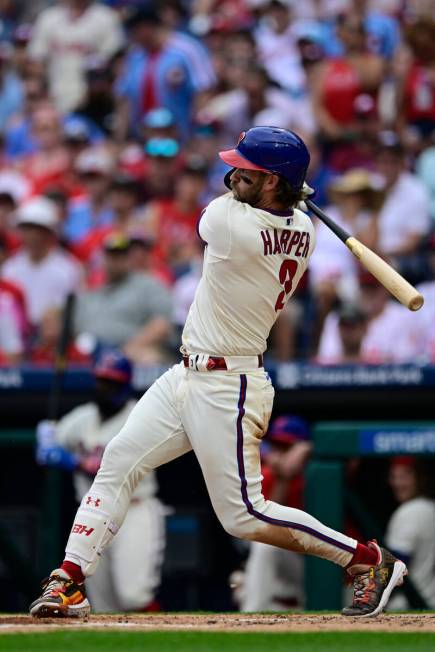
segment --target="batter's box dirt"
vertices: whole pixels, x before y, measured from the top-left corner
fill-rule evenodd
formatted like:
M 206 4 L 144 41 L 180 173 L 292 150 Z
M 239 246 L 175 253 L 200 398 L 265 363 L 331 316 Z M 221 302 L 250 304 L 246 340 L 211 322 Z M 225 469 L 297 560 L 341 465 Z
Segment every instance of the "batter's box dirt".
M 258 614 L 171 614 L 119 615 L 95 615 L 82 619 L 38 619 L 25 615 L 0 615 L 0 632 L 34 632 L 53 631 L 57 629 L 75 629 L 108 631 L 112 630 L 155 631 L 193 630 L 197 631 L 284 632 L 348 631 L 435 632 L 435 614 L 384 614 L 376 618 L 349 618 L 337 615 L 276 614 L 272 615 Z

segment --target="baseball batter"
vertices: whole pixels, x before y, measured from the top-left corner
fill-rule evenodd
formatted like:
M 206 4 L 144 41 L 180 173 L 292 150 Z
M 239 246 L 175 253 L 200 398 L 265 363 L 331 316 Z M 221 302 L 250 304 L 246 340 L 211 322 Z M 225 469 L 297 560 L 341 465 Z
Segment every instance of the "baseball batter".
M 42 595 L 29 606 L 32 616 L 82 616 L 90 611 L 83 580 L 96 571 L 101 554 L 122 526 L 132 494 L 140 480 L 153 469 L 193 449 L 201 467 L 213 507 L 224 528 L 233 536 L 272 544 L 287 550 L 319 556 L 346 568 L 354 579 L 354 599 L 352 605 L 344 610 L 345 615 L 366 616 L 381 613 L 394 587 L 402 582 L 407 566 L 372 541 L 365 545 L 330 528 L 303 511 L 265 500 L 262 494 L 259 447 L 271 414 L 274 391 L 261 359 L 270 330 L 305 271 L 314 246 L 314 230 L 310 219 L 296 207 L 306 195 L 304 181 L 310 158 L 304 143 L 295 133 L 276 127 L 255 127 L 242 134 L 235 149 L 219 153 L 231 169 L 224 179 L 231 192 L 212 201 L 203 212 L 198 229 L 205 246 L 203 273 L 182 334 L 182 361 L 163 374 L 140 399 L 117 436 L 108 444 L 96 479 L 79 507 L 66 548 L 64 563 L 43 583 Z

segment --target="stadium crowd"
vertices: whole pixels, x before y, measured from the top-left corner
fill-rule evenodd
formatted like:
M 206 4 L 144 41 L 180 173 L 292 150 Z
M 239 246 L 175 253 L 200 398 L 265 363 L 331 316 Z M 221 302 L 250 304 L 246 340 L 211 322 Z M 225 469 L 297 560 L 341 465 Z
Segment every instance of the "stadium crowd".
M 433 3 L 417 0 L 165 0 L 156 2 L 73 0 L 0 0 L 0 364 L 52 364 L 60 331 L 62 308 L 69 293 L 75 293 L 74 337 L 67 354 L 70 363 L 90 364 L 95 350 L 104 345 L 120 347 L 134 363 L 145 365 L 170 361 L 178 357 L 179 335 L 200 275 L 202 246 L 195 229 L 202 208 L 225 189 L 222 180 L 227 169 L 216 152 L 234 146 L 241 131 L 256 124 L 292 128 L 305 139 L 312 155 L 308 181 L 316 190 L 315 200 L 341 225 L 390 262 L 425 294 L 426 306 L 415 315 L 394 301 L 372 277 L 359 268 L 354 258 L 322 224 L 317 223 L 317 245 L 308 274 L 272 332 L 269 354 L 276 360 L 303 359 L 323 364 L 340 363 L 435 362 L 434 300 L 435 288 L 435 15 Z

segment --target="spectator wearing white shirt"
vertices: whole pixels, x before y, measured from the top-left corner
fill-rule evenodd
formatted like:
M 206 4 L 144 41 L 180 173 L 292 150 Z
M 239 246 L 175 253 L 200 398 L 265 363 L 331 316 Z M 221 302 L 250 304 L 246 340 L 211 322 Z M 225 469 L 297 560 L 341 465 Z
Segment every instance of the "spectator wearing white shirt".
M 60 248 L 57 235 L 58 225 L 58 215 L 56 205 L 47 198 L 41 196 L 30 199 L 18 209 L 17 218 L 17 223 L 22 239 L 22 248 L 5 262 L 2 272 L 3 277 L 19 285 L 23 291 L 26 299 L 30 323 L 34 326 L 38 326 L 43 315 L 48 308 L 62 306 L 68 293 L 79 289 L 82 275 L 80 264 L 69 254 Z
M 413 362 L 415 358 L 414 353 L 414 347 L 408 336 L 408 323 L 410 313 L 407 308 L 395 301 L 391 300 L 388 291 L 370 274 L 363 270 L 360 275 L 360 288 L 359 305 L 368 318 L 367 329 L 361 345 L 361 362 L 373 364 Z M 343 349 L 339 329 L 339 318 L 337 312 L 333 311 L 326 318 L 320 340 L 316 362 L 323 364 L 337 364 L 343 360 Z
M 121 48 L 124 39 L 120 22 L 117 13 L 108 7 L 92 0 L 68 0 L 64 2 L 57 2 L 55 6 L 47 8 L 40 13 L 36 21 L 29 46 L 29 56 L 42 65 L 48 64 L 48 72 L 50 91 L 59 110 L 66 112 L 74 109 L 83 98 L 85 93 L 84 62 L 87 57 L 95 55 L 107 60 Z
M 424 237 L 429 233 L 431 224 L 429 198 L 427 190 L 418 177 L 405 169 L 405 154 L 403 148 L 396 135 L 392 132 L 381 132 L 379 146 L 376 158 L 376 169 L 385 179 L 386 198 L 379 215 L 379 249 L 382 255 L 389 257 L 396 266 L 407 262 L 403 259 L 417 253 Z
M 320 330 L 326 317 L 337 301 L 353 302 L 358 294 L 358 277 L 359 271 L 356 259 L 331 232 L 322 221 L 316 220 L 316 247 L 310 263 L 310 284 L 315 298 L 317 310 L 317 323 Z M 378 227 L 378 210 L 383 198 L 382 178 L 365 170 L 356 168 L 335 179 L 329 184 L 328 193 L 333 203 L 326 210 L 327 214 L 344 229 L 372 249 L 377 249 Z
M 314 133 L 315 125 L 313 113 L 309 98 L 305 97 L 294 99 L 286 92 L 273 83 L 265 69 L 249 62 L 243 70 L 240 81 L 236 89 L 217 95 L 204 105 L 198 113 L 198 122 L 204 124 L 217 121 L 220 125 L 224 141 L 231 142 L 238 137 L 246 124 L 257 126 L 267 124 L 293 130 L 305 137 Z
M 395 497 L 399 505 L 392 515 L 387 526 L 386 537 L 386 543 L 398 558 L 402 559 L 407 563 L 410 578 L 429 608 L 435 608 L 435 501 L 428 496 L 427 477 L 424 467 L 420 467 L 415 458 L 402 456 L 392 459 L 389 475 L 389 482 Z M 403 594 L 397 593 L 389 604 L 389 609 L 406 609 L 410 606 Z

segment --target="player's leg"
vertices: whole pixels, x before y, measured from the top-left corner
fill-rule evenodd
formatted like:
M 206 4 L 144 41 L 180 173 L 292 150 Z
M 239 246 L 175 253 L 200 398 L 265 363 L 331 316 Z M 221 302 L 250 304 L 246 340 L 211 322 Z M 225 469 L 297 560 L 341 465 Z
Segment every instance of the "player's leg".
M 165 508 L 157 498 L 152 497 L 132 504 L 128 511 L 122 528 L 111 544 L 112 573 L 119 606 L 121 611 L 144 611 L 154 601 L 156 592 L 160 584 L 165 542 Z
M 93 574 L 103 551 L 122 525 L 134 490 L 145 473 L 189 451 L 191 447 L 180 420 L 179 411 L 184 401 L 186 390 L 185 381 L 186 371 L 182 365 L 177 365 L 167 372 L 153 384 L 136 405 L 120 432 L 106 447 L 101 466 L 90 490 L 82 499 L 67 543 L 65 559 L 61 569 L 55 569 L 44 585 L 42 594 L 30 607 L 30 614 L 40 616 L 61 615 L 74 616 L 89 612 L 89 605 L 84 591 L 83 578 Z
M 389 597 L 392 589 L 401 581 L 406 569 L 402 562 L 391 559 L 374 542 L 368 547 L 347 536 L 328 527 L 306 512 L 265 500 L 262 494 L 259 449 L 261 438 L 267 426 L 273 399 L 270 383 L 261 371 L 240 375 L 215 372 L 208 374 L 191 371 L 191 395 L 182 412 L 184 424 L 202 469 L 213 506 L 219 519 L 227 531 L 234 536 L 270 544 L 289 550 L 313 555 L 329 560 L 358 574 L 373 566 L 387 569 L 382 576 L 388 580 L 385 588 L 380 581 L 377 591 L 380 597 L 378 606 Z

